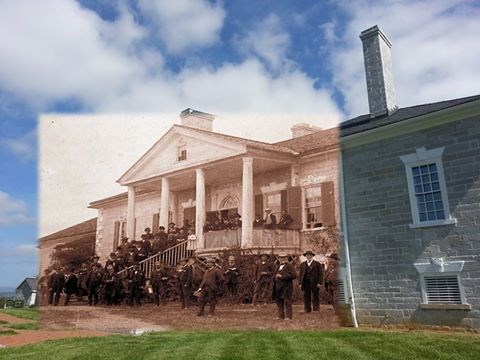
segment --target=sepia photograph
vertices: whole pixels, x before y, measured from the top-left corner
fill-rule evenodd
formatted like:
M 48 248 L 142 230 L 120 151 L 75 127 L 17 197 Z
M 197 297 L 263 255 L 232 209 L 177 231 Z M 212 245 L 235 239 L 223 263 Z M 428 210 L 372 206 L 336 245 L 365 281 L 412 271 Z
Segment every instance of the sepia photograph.
M 0 0 L 0 358 L 10 359 L 368 359 L 473 359 L 480 349 L 480 73 L 476 67 L 480 52 L 480 4 L 470 0 L 324 1 L 122 0 Z

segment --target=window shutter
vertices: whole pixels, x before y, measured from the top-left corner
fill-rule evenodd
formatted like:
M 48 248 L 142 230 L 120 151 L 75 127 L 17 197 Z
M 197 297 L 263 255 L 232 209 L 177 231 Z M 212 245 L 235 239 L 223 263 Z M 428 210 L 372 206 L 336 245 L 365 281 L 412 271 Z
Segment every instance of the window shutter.
M 260 195 L 255 195 L 255 215 L 259 214 L 262 218 L 263 216 L 263 194 L 258 194 Z
M 301 187 L 297 186 L 298 187 L 291 187 L 286 191 L 287 195 L 287 203 L 288 205 L 287 210 L 290 215 L 293 219 L 293 222 L 289 225 L 289 229 L 302 229 L 302 191 Z
M 426 295 L 427 297 L 427 303 L 448 304 L 462 304 L 459 284 L 458 277 L 454 275 L 455 276 L 425 276 L 424 278 Z
M 114 225 L 114 229 L 113 246 L 113 250 L 114 252 L 117 248 L 119 244 L 120 232 L 120 223 L 119 221 L 115 221 Z
M 280 192 L 281 198 L 281 211 L 286 210 L 288 211 L 288 194 L 287 190 L 281 190 L 281 194 Z
M 331 181 L 321 183 L 321 188 L 322 210 L 322 224 L 325 226 L 330 226 L 335 225 L 335 217 L 334 194 L 334 186 L 332 181 Z
M 152 233 L 156 233 L 158 232 L 159 224 L 159 213 L 155 213 L 154 215 L 153 213 L 152 226 Z

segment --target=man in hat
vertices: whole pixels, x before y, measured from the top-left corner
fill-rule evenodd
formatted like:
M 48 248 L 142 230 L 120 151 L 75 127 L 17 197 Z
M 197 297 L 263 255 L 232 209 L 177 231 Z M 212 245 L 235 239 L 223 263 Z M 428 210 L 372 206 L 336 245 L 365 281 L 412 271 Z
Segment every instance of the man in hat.
M 260 258 L 256 265 L 254 279 L 254 290 L 252 304 L 257 305 L 259 300 L 266 303 L 267 301 L 268 293 L 270 292 L 272 281 L 272 276 L 274 269 L 273 264 L 268 261 L 270 255 L 266 253 L 261 253 Z
M 280 219 L 278 223 L 278 228 L 281 229 L 288 229 L 288 228 L 293 221 L 293 218 L 288 214 L 287 210 L 282 210 Z
M 207 269 L 204 274 L 197 293 L 199 293 L 199 311 L 197 316 L 204 316 L 204 309 L 206 304 L 209 303 L 210 307 L 209 317 L 214 315 L 218 292 L 223 282 L 223 277 L 220 270 L 215 266 L 215 260 L 212 258 L 208 258 L 206 261 L 207 265 Z
M 280 253 L 278 257 L 280 264 L 274 273 L 274 283 L 272 297 L 276 302 L 278 310 L 278 315 L 277 319 L 281 319 L 292 320 L 292 308 L 293 286 L 293 280 L 298 277 L 292 264 L 288 262 L 288 254 L 284 253 Z
M 88 274 L 87 280 L 88 302 L 89 306 L 94 305 L 94 306 L 98 304 L 99 295 L 100 287 L 102 283 L 103 274 L 101 270 L 103 265 L 97 262 L 90 266 L 92 266 Z
M 262 228 L 263 226 L 264 220 L 262 218 L 261 214 L 256 214 L 253 223 L 253 227 L 256 228 Z
M 54 268 L 51 273 L 48 277 L 48 283 L 49 297 L 48 304 L 51 305 L 58 306 L 62 290 L 65 284 L 65 278 L 63 273 L 59 270 Z
M 65 302 L 66 307 L 69 304 L 72 294 L 76 294 L 78 290 L 77 287 L 78 283 L 78 279 L 74 271 L 75 270 L 72 266 L 65 275 L 65 291 L 66 295 Z
M 187 309 L 190 305 L 191 298 L 193 290 L 192 282 L 193 280 L 193 264 L 196 260 L 192 257 L 188 258 L 181 259 L 181 266 L 177 270 L 179 295 L 180 297 L 182 309 Z
M 168 279 L 168 275 L 167 270 L 161 261 L 156 261 L 154 266 L 154 270 L 152 271 L 150 283 L 151 283 L 153 292 L 154 300 L 155 305 L 159 306 L 161 301 L 164 305 L 166 301 L 166 288 Z
M 275 229 L 276 225 L 276 218 L 274 214 L 273 215 L 270 208 L 266 208 L 265 211 L 265 215 L 264 219 L 263 226 L 265 229 Z
M 133 266 L 128 275 L 129 300 L 128 302 L 130 306 L 137 305 L 141 305 L 141 300 L 145 283 L 145 277 L 143 272 L 140 268 L 138 262 L 134 262 Z
M 315 253 L 311 250 L 308 250 L 302 255 L 306 257 L 306 260 L 300 264 L 300 272 L 299 283 L 304 294 L 304 309 L 305 313 L 310 313 L 313 306 L 313 311 L 319 311 L 320 307 L 319 302 L 319 290 L 323 282 L 323 267 L 319 262 L 314 260 Z
M 325 289 L 328 295 L 329 295 L 328 299 L 335 307 L 336 303 L 336 292 L 338 281 L 337 275 L 338 273 L 338 263 L 340 259 L 336 253 L 332 253 L 332 254 L 328 256 L 328 265 L 324 275 L 325 283 Z

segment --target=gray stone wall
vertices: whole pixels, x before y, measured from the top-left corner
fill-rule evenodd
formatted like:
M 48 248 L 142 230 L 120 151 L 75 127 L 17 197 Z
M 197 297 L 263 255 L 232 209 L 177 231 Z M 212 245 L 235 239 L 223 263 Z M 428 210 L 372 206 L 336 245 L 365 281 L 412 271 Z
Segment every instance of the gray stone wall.
M 434 325 L 462 326 L 480 328 L 480 118 L 472 118 L 413 133 L 343 150 L 346 201 L 353 284 L 359 322 L 379 324 L 398 323 L 410 323 Z M 451 215 L 458 220 L 457 226 L 453 225 L 414 229 L 409 228 L 412 218 L 405 167 L 399 156 L 415 152 L 415 148 L 424 147 L 428 150 L 444 146 L 445 150 L 442 157 Z M 443 257 L 446 261 L 465 260 L 465 265 L 460 277 L 468 302 L 472 306 L 472 310 L 428 310 L 419 308 L 422 301 L 419 275 L 413 265 L 417 262 L 428 262 L 430 257 Z

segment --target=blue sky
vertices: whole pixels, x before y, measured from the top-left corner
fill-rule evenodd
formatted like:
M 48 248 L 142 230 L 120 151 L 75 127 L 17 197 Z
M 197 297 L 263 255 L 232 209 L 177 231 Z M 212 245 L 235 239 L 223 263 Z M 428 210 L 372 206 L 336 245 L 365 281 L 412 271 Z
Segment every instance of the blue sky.
M 218 114 L 229 112 L 255 112 L 310 113 L 337 122 L 368 111 L 359 32 L 377 23 L 393 43 L 392 52 L 398 102 L 400 107 L 479 94 L 480 73 L 478 69 L 480 28 L 480 7 L 477 1 L 289 1 L 267 0 L 259 2 L 190 0 L 162 1 L 92 0 L 0 1 L 0 274 L 0 286 L 16 286 L 24 277 L 35 275 L 38 264 L 36 256 L 38 179 L 38 169 L 36 125 L 40 113 L 93 113 L 176 112 L 191 107 Z M 257 134 L 260 139 L 268 139 L 267 134 Z

